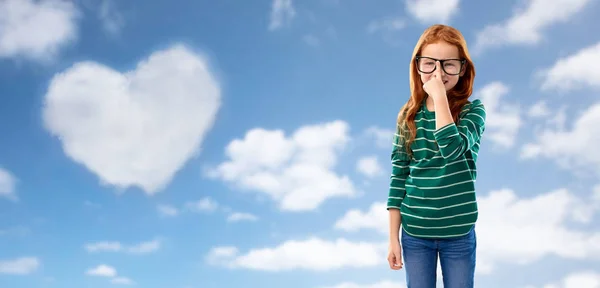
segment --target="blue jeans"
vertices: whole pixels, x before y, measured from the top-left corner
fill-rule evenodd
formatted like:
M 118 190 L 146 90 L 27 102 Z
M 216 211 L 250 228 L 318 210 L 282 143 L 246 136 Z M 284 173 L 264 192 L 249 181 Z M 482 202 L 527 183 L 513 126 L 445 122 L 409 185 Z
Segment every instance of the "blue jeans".
M 470 288 L 474 287 L 474 276 L 476 260 L 476 236 L 474 228 L 468 234 L 459 237 L 446 239 L 427 239 L 414 237 L 409 235 L 402 229 L 401 241 L 408 288 L 436 288 L 436 283 L 438 255 L 442 272 L 444 288 Z

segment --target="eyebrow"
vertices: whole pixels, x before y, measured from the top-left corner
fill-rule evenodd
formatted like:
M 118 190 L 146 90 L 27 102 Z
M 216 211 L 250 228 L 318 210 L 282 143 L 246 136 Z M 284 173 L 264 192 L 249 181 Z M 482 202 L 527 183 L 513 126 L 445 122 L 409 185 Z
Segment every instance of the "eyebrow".
M 419 55 L 415 56 L 418 57 L 423 58 L 427 58 L 435 60 L 464 60 L 460 58 L 459 57 L 453 58 L 444 58 L 442 59 L 429 56 Z

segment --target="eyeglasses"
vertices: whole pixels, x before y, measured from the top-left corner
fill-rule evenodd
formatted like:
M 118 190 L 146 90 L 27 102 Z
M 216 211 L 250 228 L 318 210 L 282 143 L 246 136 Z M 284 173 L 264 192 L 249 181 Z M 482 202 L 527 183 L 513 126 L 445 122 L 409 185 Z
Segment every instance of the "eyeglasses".
M 449 75 L 458 75 L 462 70 L 462 68 L 465 63 L 465 59 L 437 59 L 429 57 L 417 56 L 415 58 L 418 70 L 423 73 L 429 74 L 434 72 L 436 68 L 436 62 L 439 61 L 444 72 Z

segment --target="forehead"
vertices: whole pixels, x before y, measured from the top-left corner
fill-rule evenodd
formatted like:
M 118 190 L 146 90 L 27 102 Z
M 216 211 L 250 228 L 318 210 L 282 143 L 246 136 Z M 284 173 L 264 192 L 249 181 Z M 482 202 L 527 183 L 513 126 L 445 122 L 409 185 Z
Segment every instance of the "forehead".
M 434 43 L 428 44 L 423 47 L 421 54 L 421 56 L 430 57 L 438 59 L 444 59 L 455 58 L 455 59 L 460 57 L 458 47 L 455 46 L 446 42 L 441 41 Z

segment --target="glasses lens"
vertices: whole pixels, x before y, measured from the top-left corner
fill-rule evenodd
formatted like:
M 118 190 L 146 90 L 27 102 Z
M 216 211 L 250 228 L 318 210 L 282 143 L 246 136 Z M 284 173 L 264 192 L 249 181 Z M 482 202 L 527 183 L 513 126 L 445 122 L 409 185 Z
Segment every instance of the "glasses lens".
M 458 60 L 448 60 L 444 62 L 443 69 L 447 74 L 458 74 L 460 70 L 461 64 L 462 63 Z
M 418 70 L 424 73 L 430 73 L 434 71 L 436 65 L 434 60 L 427 58 L 419 58 L 418 61 Z

